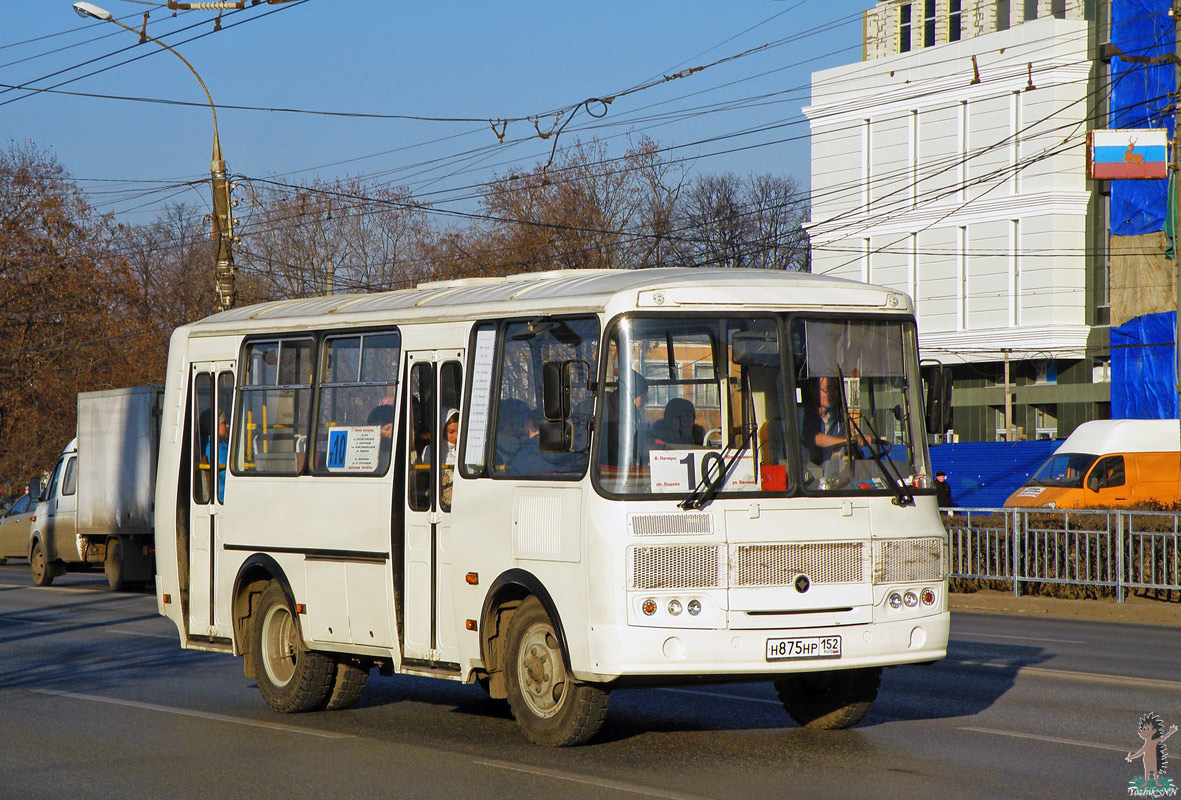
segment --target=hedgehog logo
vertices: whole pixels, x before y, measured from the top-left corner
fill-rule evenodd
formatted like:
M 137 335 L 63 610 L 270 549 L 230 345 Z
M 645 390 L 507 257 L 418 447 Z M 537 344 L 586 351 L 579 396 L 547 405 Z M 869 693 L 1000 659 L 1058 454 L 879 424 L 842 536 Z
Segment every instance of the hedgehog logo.
M 1165 732 L 1163 722 L 1157 714 L 1150 712 L 1140 717 L 1137 733 L 1144 742 L 1143 746 L 1136 752 L 1129 752 L 1124 760 L 1131 762 L 1137 758 L 1142 758 L 1144 771 L 1143 779 L 1134 778 L 1129 781 L 1129 795 L 1158 797 L 1163 796 L 1175 796 L 1177 789 L 1173 779 L 1165 777 L 1168 765 L 1168 752 L 1163 742 L 1178 730 L 1177 725 L 1173 725 Z

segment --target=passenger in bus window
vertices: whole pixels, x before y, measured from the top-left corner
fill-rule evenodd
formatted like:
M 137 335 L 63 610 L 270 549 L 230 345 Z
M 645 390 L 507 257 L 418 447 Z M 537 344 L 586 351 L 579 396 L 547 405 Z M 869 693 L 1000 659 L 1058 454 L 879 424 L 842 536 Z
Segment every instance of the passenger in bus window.
M 582 471 L 582 460 L 579 454 L 564 452 L 545 452 L 540 449 L 540 438 L 541 416 L 533 412 L 526 417 L 525 426 L 527 438 L 513 458 L 506 471 L 515 475 L 530 475 L 541 476 L 555 474 L 568 474 Z
M 525 429 L 526 419 L 530 412 L 529 406 L 521 399 L 508 398 L 501 401 L 498 416 L 494 463 L 497 471 L 504 471 L 527 438 Z
M 606 423 L 606 464 L 619 466 L 620 439 L 628 426 L 621 424 L 621 414 L 630 414 L 632 419 L 631 428 L 633 432 L 633 463 L 647 464 L 647 456 L 643 449 L 647 439 L 643 411 L 647 403 L 648 395 L 647 380 L 639 373 L 633 370 L 631 374 L 631 403 L 621 403 L 620 396 L 622 385 L 617 384 L 616 389 L 606 394 L 605 399 Z
M 394 423 L 394 409 L 392 405 L 381 404 L 373 408 L 368 415 L 367 425 L 380 425 L 379 471 L 383 472 L 388 464 L 392 447 L 392 439 Z
M 655 447 L 666 449 L 675 449 L 687 446 L 701 446 L 704 438 L 704 427 L 696 423 L 696 410 L 692 402 L 685 398 L 675 397 L 669 400 L 664 409 L 662 418 L 653 425 L 651 433 L 652 442 Z
M 229 423 L 224 412 L 218 412 L 218 438 L 216 467 L 217 471 L 217 495 L 219 503 L 224 502 L 225 470 L 228 457 Z M 210 449 L 211 442 L 206 441 L 204 452 L 206 458 L 212 461 Z

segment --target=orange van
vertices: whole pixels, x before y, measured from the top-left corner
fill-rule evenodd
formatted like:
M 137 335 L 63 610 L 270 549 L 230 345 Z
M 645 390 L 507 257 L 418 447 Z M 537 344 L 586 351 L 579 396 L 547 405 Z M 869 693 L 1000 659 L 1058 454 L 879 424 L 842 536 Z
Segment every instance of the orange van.
M 1122 507 L 1150 502 L 1169 504 L 1181 502 L 1181 457 L 1179 421 L 1175 420 L 1106 420 L 1089 422 L 1079 426 L 1024 484 L 1005 501 L 1005 507 L 1076 508 Z

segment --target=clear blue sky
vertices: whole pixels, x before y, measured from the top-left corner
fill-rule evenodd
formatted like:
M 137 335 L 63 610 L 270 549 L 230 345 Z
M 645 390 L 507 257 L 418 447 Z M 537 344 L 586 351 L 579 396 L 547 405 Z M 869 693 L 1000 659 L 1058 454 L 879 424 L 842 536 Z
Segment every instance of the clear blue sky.
M 613 155 L 623 154 L 628 136 L 647 135 L 672 150 L 668 157 L 689 158 L 692 174 L 770 172 L 808 182 L 808 131 L 802 115 L 812 71 L 860 60 L 861 13 L 872 0 L 826 3 L 819 0 L 644 0 L 570 3 L 460 0 L 421 2 L 306 0 L 224 13 L 221 31 L 213 32 L 216 11 L 176 12 L 137 0 L 101 0 L 97 4 L 136 29 L 149 11 L 148 33 L 173 46 L 198 69 L 217 105 L 222 145 L 231 174 L 295 181 L 353 176 L 401 187 L 441 206 L 470 207 L 471 188 L 514 166 L 525 170 L 548 157 L 552 141 L 538 139 L 530 122 L 510 122 L 501 145 L 485 120 L 526 117 L 627 90 L 666 75 L 770 45 L 688 76 L 617 98 L 601 120 L 579 111 L 564 131 L 563 142 L 596 135 L 607 141 Z M 69 0 L 7 0 L 0 58 L 0 136 L 50 149 L 100 208 L 131 224 L 151 220 L 163 201 L 208 205 L 208 187 L 165 189 L 172 184 L 207 178 L 213 122 L 199 85 L 178 58 L 114 25 L 75 16 Z M 421 121 L 231 109 L 234 105 L 341 113 L 476 119 L 484 121 Z M 194 107 L 8 89 L 15 85 L 50 88 L 60 91 L 201 103 Z

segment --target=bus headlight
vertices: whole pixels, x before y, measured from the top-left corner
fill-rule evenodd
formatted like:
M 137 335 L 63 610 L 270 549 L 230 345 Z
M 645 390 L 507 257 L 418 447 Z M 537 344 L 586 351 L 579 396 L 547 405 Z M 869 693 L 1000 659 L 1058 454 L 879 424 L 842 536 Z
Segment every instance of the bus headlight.
M 902 603 L 903 601 L 901 595 L 897 592 L 891 592 L 887 599 L 889 606 L 894 609 L 898 609 L 902 607 Z
M 913 608 L 917 606 L 919 602 L 918 595 L 912 591 L 907 591 L 904 596 L 904 603 L 907 608 Z
M 687 611 L 691 616 L 695 616 L 699 615 L 702 609 L 700 601 L 693 599 L 688 602 L 687 607 Z
M 667 608 L 669 614 L 673 616 L 679 615 L 682 611 L 682 605 L 680 601 L 676 599 L 673 599 L 669 601 Z

